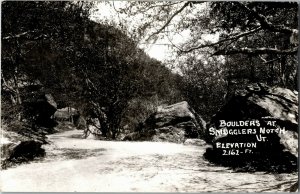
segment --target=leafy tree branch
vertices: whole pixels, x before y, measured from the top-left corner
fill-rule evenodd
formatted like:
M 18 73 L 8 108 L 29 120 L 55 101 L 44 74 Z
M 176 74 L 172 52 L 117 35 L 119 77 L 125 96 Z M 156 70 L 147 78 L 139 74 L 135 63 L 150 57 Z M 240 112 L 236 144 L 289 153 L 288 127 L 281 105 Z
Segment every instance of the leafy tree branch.
M 279 50 L 281 49 L 271 48 L 250 48 L 244 47 L 246 48 L 238 48 L 240 49 L 233 48 L 226 50 L 219 50 L 213 54 L 216 55 L 225 55 L 242 54 L 256 55 L 265 54 L 271 54 L 288 55 L 293 55 L 297 54 L 298 48 L 299 47 L 295 47 L 291 49 Z

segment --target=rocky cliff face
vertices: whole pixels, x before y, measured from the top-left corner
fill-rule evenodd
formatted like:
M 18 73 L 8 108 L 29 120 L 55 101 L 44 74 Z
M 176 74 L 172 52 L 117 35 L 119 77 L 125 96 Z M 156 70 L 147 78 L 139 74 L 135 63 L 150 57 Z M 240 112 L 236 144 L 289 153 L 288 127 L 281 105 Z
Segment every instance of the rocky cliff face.
M 298 93 L 285 88 L 275 87 L 271 87 L 261 84 L 254 84 L 249 86 L 245 89 L 237 92 L 233 97 L 212 119 L 208 126 L 209 141 L 213 146 L 205 152 L 205 157 L 212 162 L 227 166 L 249 170 L 263 170 L 280 172 L 293 171 L 297 169 L 298 143 Z
M 194 111 L 188 104 L 186 101 L 185 101 L 167 106 L 162 106 L 158 107 L 157 111 L 153 114 L 143 123 L 138 127 L 137 131 L 131 134 L 127 135 L 124 139 L 125 140 L 153 141 L 164 141 L 180 143 L 184 142 L 188 138 L 198 138 L 204 133 L 204 129 L 205 123 Z

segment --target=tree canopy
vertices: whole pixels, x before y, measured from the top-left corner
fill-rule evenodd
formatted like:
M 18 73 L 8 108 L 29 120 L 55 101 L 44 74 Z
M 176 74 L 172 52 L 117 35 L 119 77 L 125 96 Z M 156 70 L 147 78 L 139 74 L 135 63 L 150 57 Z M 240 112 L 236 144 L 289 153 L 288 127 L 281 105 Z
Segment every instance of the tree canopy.
M 292 3 L 282 2 L 213 2 L 190 1 L 186 2 L 129 2 L 126 7 L 120 8 L 119 12 L 138 17 L 142 15 L 145 19 L 136 31 L 148 41 L 157 40 L 158 36 L 167 36 L 171 30 L 179 33 L 185 30 L 189 30 L 189 39 L 182 45 L 177 46 L 180 52 L 187 53 L 206 48 L 212 48 L 212 54 L 219 55 L 243 53 L 241 54 L 288 54 L 292 55 L 297 52 L 298 40 L 297 41 L 298 31 L 298 23 L 297 16 L 298 6 L 296 2 Z M 276 41 L 286 37 L 290 40 L 288 47 L 284 48 L 278 46 L 275 41 L 271 42 L 266 40 L 262 35 L 267 33 L 269 37 L 276 37 Z M 247 48 L 244 44 L 237 48 L 232 47 L 238 45 L 243 42 L 251 43 L 251 40 L 259 37 L 263 39 L 261 46 L 248 44 Z M 207 41 L 202 35 L 211 34 L 219 35 L 219 41 Z
M 164 97 L 172 95 L 168 88 L 172 73 L 158 61 L 151 58 L 137 47 L 137 43 L 121 31 L 110 25 L 95 23 L 89 19 L 90 9 L 93 3 L 75 2 L 7 2 L 2 3 L 2 30 L 2 86 L 3 96 L 2 101 L 4 105 L 2 111 L 8 113 L 10 108 L 17 111 L 13 114 L 18 114 L 20 121 L 29 119 L 34 123 L 35 113 L 29 114 L 24 101 L 32 95 L 29 90 L 24 90 L 24 86 L 35 86 L 38 82 L 42 87 L 42 92 L 52 94 L 57 101 L 59 107 L 71 106 L 76 108 L 86 117 L 97 118 L 100 122 L 103 135 L 114 139 L 121 127 L 122 120 L 131 100 L 138 98 L 147 98 L 157 95 Z M 2 114 L 3 118 L 7 118 L 8 114 Z M 153 74 L 151 80 L 149 72 Z
M 120 24 L 95 22 L 89 19 L 97 2 L 17 2 L 3 1 L 2 6 L 2 68 L 1 72 L 3 108 L 8 112 L 15 110 L 14 114 L 6 114 L 7 117 L 16 114 L 20 120 L 29 118 L 23 101 L 32 93 L 24 89 L 24 85 L 41 85 L 44 93 L 51 93 L 58 102 L 59 107 L 72 106 L 88 117 L 97 117 L 102 124 L 102 131 L 105 136 L 115 137 L 121 128 L 129 125 L 133 128 L 159 104 L 170 103 L 185 99 L 201 114 L 208 118 L 228 99 L 235 90 L 253 82 L 261 82 L 297 90 L 297 64 L 298 36 L 297 3 L 277 2 L 205 2 L 199 1 L 175 2 L 167 1 L 145 2 L 132 1 L 128 2 L 118 2 L 123 5 L 115 8 L 115 2 L 109 2 L 117 12 Z M 163 63 L 151 58 L 140 48 L 140 44 L 152 44 L 160 40 L 166 41 L 176 52 L 170 61 Z M 166 66 L 174 66 L 179 74 L 172 73 Z M 142 109 L 140 116 L 135 113 Z
M 186 93 L 191 102 L 196 102 L 195 107 L 212 107 L 210 102 L 216 102 L 213 104 L 221 104 L 228 99 L 235 90 L 241 88 L 250 83 L 261 82 L 297 90 L 297 68 L 298 34 L 298 4 L 294 2 L 216 2 L 190 1 L 179 1 L 173 2 L 162 1 L 158 2 L 128 2 L 121 6 L 114 8 L 121 14 L 134 18 L 143 18 L 131 32 L 140 35 L 137 39 L 143 44 L 154 44 L 163 40 L 174 50 L 174 55 L 171 61 L 166 62 L 180 69 L 185 81 Z M 206 111 L 211 115 L 218 107 Z M 204 100 L 198 96 L 205 96 Z

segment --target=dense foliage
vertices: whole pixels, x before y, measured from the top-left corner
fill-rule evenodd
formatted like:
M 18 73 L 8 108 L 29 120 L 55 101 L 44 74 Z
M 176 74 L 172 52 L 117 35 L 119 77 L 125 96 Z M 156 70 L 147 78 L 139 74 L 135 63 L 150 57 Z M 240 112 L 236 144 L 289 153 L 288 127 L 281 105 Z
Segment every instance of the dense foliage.
M 175 85 L 172 80 L 174 75 L 158 61 L 152 59 L 137 47 L 136 43 L 119 30 L 112 26 L 92 22 L 89 18 L 91 3 L 75 2 L 7 2 L 2 3 L 2 92 L 2 114 L 3 122 L 11 122 L 15 119 L 25 122 L 35 122 L 37 112 L 29 111 L 25 102 L 32 97 L 33 91 L 28 90 L 29 87 L 39 87 L 34 89 L 36 93 L 52 94 L 59 107 L 71 106 L 77 108 L 84 117 L 96 118 L 100 121 L 102 134 L 115 139 L 120 129 L 127 125 L 134 128 L 141 121 L 130 118 L 136 116 L 132 113 L 139 112 L 146 115 L 159 101 L 168 103 L 179 94 L 173 89 Z M 142 107 L 136 103 L 137 101 L 150 103 L 149 107 Z
M 144 17 L 143 21 L 136 29 L 142 41 L 146 41 L 152 44 L 161 39 L 168 40 L 170 45 L 178 53 L 170 63 L 181 68 L 184 80 L 183 87 L 186 97 L 201 114 L 209 118 L 225 101 L 231 97 L 233 92 L 251 83 L 260 82 L 273 86 L 279 86 L 298 91 L 297 82 L 297 69 L 298 31 L 298 4 L 294 2 L 206 2 L 200 1 L 166 2 L 130 2 L 120 8 L 119 12 L 133 18 Z M 180 42 L 178 37 L 183 38 Z
M 59 108 L 68 106 L 75 107 L 85 117 L 97 118 L 101 124 L 101 129 L 104 136 L 115 138 L 121 129 L 132 130 L 161 104 L 168 104 L 182 100 L 186 100 L 207 120 L 230 98 L 234 91 L 254 82 L 261 82 L 297 90 L 297 54 L 298 44 L 297 15 L 298 7 L 296 3 L 244 2 L 127 2 L 117 11 L 127 17 L 121 21 L 124 28 L 119 29 L 120 26 L 94 22 L 90 20 L 91 9 L 96 2 L 17 2 L 3 1 L 2 6 L 2 77 L 2 117 L 5 123 L 14 120 L 35 122 L 37 114 L 27 103 L 41 93 L 53 95 Z M 178 53 L 166 65 L 175 67 L 181 75 L 174 74 L 157 60 L 152 59 L 139 48 L 139 41 L 154 42 L 161 38 L 167 38 Z M 180 43 L 174 43 L 171 37 L 184 32 L 185 36 Z M 125 27 L 132 18 L 139 20 L 130 27 Z M 124 29 L 131 30 L 126 33 Z

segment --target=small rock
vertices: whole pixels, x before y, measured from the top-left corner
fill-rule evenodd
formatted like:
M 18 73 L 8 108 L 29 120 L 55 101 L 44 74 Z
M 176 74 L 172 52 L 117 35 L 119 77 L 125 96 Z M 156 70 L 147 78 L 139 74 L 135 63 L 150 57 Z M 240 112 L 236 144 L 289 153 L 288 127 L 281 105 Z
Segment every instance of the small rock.
M 186 139 L 184 143 L 184 145 L 189 145 L 204 146 L 208 144 L 204 141 L 205 140 L 200 139 Z

